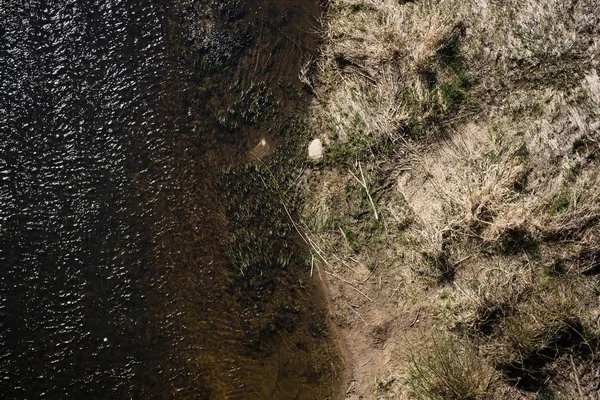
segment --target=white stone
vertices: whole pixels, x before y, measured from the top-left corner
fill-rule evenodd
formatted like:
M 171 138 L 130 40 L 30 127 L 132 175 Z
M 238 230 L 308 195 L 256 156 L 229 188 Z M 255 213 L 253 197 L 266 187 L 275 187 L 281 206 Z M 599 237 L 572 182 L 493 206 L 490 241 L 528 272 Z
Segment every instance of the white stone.
M 323 157 L 324 150 L 323 149 L 322 143 L 320 139 L 315 139 L 310 142 L 308 149 L 308 157 L 312 160 L 317 161 L 322 159 Z

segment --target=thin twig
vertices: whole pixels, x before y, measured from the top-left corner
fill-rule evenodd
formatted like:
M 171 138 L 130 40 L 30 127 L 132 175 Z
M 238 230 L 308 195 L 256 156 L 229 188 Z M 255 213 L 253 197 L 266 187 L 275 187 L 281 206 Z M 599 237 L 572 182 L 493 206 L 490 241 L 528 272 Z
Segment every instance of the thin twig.
M 581 400 L 585 400 L 585 399 L 582 388 L 580 382 L 577 369 L 576 368 L 572 355 L 570 356 L 570 360 L 574 375 L 579 395 Z
M 412 328 L 418 321 L 421 313 L 421 309 L 419 308 L 413 320 L 408 326 Z
M 396 288 L 395 288 L 390 296 L 387 301 L 387 303 L 389 303 L 395 294 L 399 289 L 401 286 L 402 282 L 400 282 Z
M 340 280 L 345 283 L 346 283 L 351 286 L 350 287 L 356 291 L 360 294 L 367 299 L 372 302 L 373 300 L 368 296 L 364 293 L 354 286 L 354 284 L 342 278 L 335 274 L 328 271 L 324 271 L 328 274 Z
M 346 303 L 349 308 L 362 320 L 366 327 L 367 326 L 368 328 L 369 324 L 366 321 L 362 316 L 362 315 L 355 310 L 350 304 Z
M 332 254 L 332 256 L 336 259 L 342 264 L 349 269 L 356 273 L 360 275 L 360 272 L 349 266 L 348 263 L 347 263 L 338 256 L 336 254 Z
M 352 249 L 346 236 L 346 235 L 340 226 L 338 226 L 339 229 L 346 244 L 348 248 L 348 249 L 352 250 Z
M 480 304 L 481 302 L 477 299 L 470 295 L 465 291 L 461 288 L 457 282 L 453 282 L 453 285 L 462 293 L 466 296 L 473 300 L 475 302 Z
M 472 256 L 473 255 L 469 255 L 465 257 L 464 257 L 453 264 L 453 267 L 456 267 L 463 263 L 465 261 L 471 258 Z
M 350 284 L 348 285 L 354 286 L 355 284 L 339 276 L 334 273 L 332 273 L 328 271 L 326 271 L 326 273 L 340 280 L 345 283 Z
M 375 355 L 373 354 L 368 360 L 360 365 L 362 367 L 369 363 L 374 357 Z
M 367 282 L 368 279 L 373 275 L 374 269 L 370 271 L 368 275 L 367 275 L 365 279 L 363 279 L 360 283 L 361 285 Z
M 318 245 L 311 239 L 309 235 L 306 235 L 306 242 L 311 245 L 313 249 L 325 264 L 333 270 L 335 270 L 335 269 L 331 263 L 325 258 L 324 253 Z
M 358 162 L 359 170 L 361 175 L 362 181 L 350 170 L 349 171 L 352 176 L 364 189 L 368 197 L 368 198 L 373 210 L 375 220 L 378 220 L 379 218 L 374 202 L 369 191 L 368 187 L 360 162 Z
M 364 187 L 367 194 L 370 202 L 373 208 L 374 214 L 375 219 L 378 220 L 378 214 L 375 205 L 367 187 L 367 182 L 362 169 L 361 163 L 360 162 L 358 163 L 360 174 L 361 172 L 361 177 L 364 183 Z

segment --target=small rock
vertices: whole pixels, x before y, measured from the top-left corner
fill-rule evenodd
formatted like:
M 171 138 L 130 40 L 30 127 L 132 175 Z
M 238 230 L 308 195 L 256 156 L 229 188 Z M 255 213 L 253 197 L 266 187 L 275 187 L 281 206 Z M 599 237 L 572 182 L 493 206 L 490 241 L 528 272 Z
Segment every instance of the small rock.
M 308 149 L 308 156 L 310 160 L 316 161 L 321 160 L 323 157 L 323 148 L 322 143 L 320 139 L 315 139 L 310 142 Z

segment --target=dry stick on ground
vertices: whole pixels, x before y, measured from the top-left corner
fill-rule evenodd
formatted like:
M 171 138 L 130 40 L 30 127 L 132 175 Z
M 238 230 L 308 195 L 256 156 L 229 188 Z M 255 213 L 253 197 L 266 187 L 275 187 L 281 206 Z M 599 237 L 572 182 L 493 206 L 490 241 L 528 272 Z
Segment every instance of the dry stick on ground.
M 352 249 L 346 236 L 344 232 L 340 226 L 338 226 L 339 229 L 341 233 L 345 243 L 349 250 L 353 250 Z
M 373 354 L 369 359 L 360 365 L 362 367 L 363 367 L 367 364 L 373 359 L 375 355 Z
M 570 359 L 571 364 L 573 371 L 573 372 L 579 395 L 581 400 L 583 400 L 585 399 L 578 375 L 578 372 L 574 363 L 572 355 L 571 354 Z
M 481 301 L 478 299 L 469 294 L 461 288 L 457 282 L 456 281 L 452 283 L 459 291 L 472 300 L 476 303 L 481 305 Z
M 346 302 L 347 306 L 362 320 L 366 327 L 367 326 L 368 328 L 369 324 L 366 321 L 362 316 L 362 315 L 355 310 L 353 306 Z
M 368 275 L 367 275 L 365 279 L 360 282 L 361 285 L 367 282 L 367 281 L 373 274 L 374 269 L 373 271 L 370 271 Z
M 387 301 L 388 304 L 392 299 L 396 293 L 400 288 L 402 284 L 402 282 L 400 282 L 396 288 L 395 288 L 390 296 Z
M 352 176 L 364 189 L 368 197 L 368 198 L 373 210 L 375 220 L 378 220 L 379 218 L 377 210 L 368 188 L 367 182 L 364 175 L 360 162 L 358 162 L 359 169 L 361 176 L 362 180 L 360 179 L 350 170 L 349 171 Z
M 463 262 L 468 260 L 468 259 L 472 258 L 472 255 L 468 255 L 457 261 L 453 264 L 453 267 L 456 267 L 463 263 Z
M 368 296 L 357 288 L 350 282 L 344 279 L 333 273 L 331 273 L 327 271 L 325 271 L 326 273 L 327 274 L 336 278 L 349 285 L 350 285 L 350 287 L 356 291 L 364 297 L 370 301 L 373 302 L 373 300 Z
M 348 259 L 352 260 L 352 261 L 361 266 L 363 266 L 363 265 L 360 261 L 355 258 L 351 256 L 349 256 Z
M 335 269 L 331 263 L 326 259 L 324 253 L 318 245 L 312 240 L 308 234 L 306 234 L 302 236 L 306 243 L 308 243 L 326 265 L 333 270 L 335 270 Z M 308 230 L 309 234 L 310 232 L 307 227 L 303 227 Z
M 355 273 L 359 275 L 361 275 L 361 273 L 348 265 L 348 263 L 347 263 L 338 256 L 336 254 L 332 254 L 332 256 L 336 259 L 343 265 L 354 272 Z
M 421 308 L 419 308 L 413 320 L 408 326 L 412 328 L 419 320 L 419 319 L 421 312 Z
M 313 241 L 307 233 L 306 237 L 309 243 L 313 249 L 319 256 L 324 262 L 326 265 L 333 269 L 333 265 L 332 265 L 325 259 L 324 254 L 324 253 L 314 240 Z

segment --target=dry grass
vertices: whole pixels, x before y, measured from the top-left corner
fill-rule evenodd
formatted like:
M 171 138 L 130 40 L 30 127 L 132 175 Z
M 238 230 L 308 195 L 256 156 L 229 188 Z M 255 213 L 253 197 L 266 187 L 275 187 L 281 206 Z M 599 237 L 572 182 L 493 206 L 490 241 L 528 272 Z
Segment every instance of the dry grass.
M 344 140 L 358 133 L 376 138 L 382 135 L 392 135 L 395 140 L 401 137 L 396 134 L 409 131 L 412 136 L 421 136 L 436 126 L 429 121 L 448 117 L 448 111 L 458 105 L 462 100 L 466 76 L 460 74 L 462 70 L 460 57 L 456 52 L 462 31 L 462 25 L 456 15 L 457 7 L 448 2 L 425 2 L 408 9 L 390 1 L 366 1 L 353 3 L 338 2 L 333 7 L 333 15 L 325 31 L 327 38 L 324 56 L 320 62 L 321 76 L 327 80 L 327 92 L 320 92 L 326 117 L 325 124 L 331 137 Z M 362 121 L 357 133 L 356 120 Z
M 416 399 L 441 400 L 470 400 L 492 396 L 489 389 L 493 379 L 493 372 L 481 361 L 474 349 L 462 346 L 450 338 L 438 338 L 434 342 L 420 349 L 414 349 L 410 352 L 407 383 Z
M 481 363 L 494 365 L 504 378 L 493 383 L 494 397 L 532 398 L 560 386 L 555 393 L 592 393 L 592 383 L 576 389 L 562 359 L 573 354 L 586 379 L 585 365 L 597 362 L 595 348 L 599 317 L 594 278 L 600 271 L 600 69 L 600 1 L 520 0 L 455 0 L 404 2 L 393 0 L 332 0 L 324 32 L 326 41 L 312 79 L 318 100 L 313 108 L 314 127 L 329 145 L 328 168 L 313 181 L 304 216 L 325 258 L 341 277 L 347 269 L 340 260 L 356 259 L 359 265 L 386 265 L 385 276 L 394 282 L 392 294 L 429 313 L 428 327 L 455 333 L 482 350 L 473 354 Z M 372 204 L 352 181 L 359 161 L 366 173 Z M 397 357 L 397 369 L 408 371 L 407 357 Z M 534 382 L 514 388 L 518 380 Z M 379 220 L 374 222 L 372 209 L 377 209 Z M 352 271 L 357 281 L 365 277 Z

